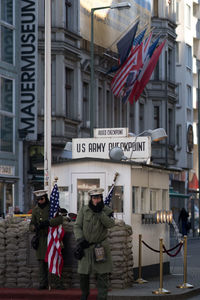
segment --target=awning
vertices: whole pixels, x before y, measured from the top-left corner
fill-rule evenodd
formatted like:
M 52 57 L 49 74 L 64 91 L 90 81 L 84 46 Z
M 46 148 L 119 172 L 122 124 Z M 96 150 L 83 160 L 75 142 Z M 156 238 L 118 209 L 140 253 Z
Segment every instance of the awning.
M 182 194 L 178 192 L 173 190 L 173 188 L 170 188 L 169 193 L 170 198 L 176 198 L 174 197 L 179 198 L 188 198 L 192 195 L 190 194 Z

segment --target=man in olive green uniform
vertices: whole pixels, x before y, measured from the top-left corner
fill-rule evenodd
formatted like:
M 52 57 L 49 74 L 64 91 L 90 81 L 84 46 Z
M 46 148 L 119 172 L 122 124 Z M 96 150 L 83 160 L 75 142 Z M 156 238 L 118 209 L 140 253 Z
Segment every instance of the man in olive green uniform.
M 89 191 L 89 195 L 91 198 L 88 205 L 81 208 L 78 214 L 76 221 L 74 225 L 74 231 L 75 237 L 80 246 L 84 255 L 78 262 L 78 272 L 80 275 L 80 285 L 82 292 L 81 300 L 87 300 L 89 293 L 89 275 L 92 273 L 96 274 L 97 278 L 98 300 L 107 300 L 108 284 L 108 275 L 112 270 L 112 263 L 109 245 L 107 238 L 107 229 L 114 226 L 113 212 L 112 209 L 104 205 L 103 198 L 103 189 L 96 189 Z M 95 249 L 97 245 L 100 247 L 100 253 L 105 255 L 100 255 L 100 260 L 95 255 Z
M 39 245 L 36 251 L 36 256 L 38 260 L 39 264 L 39 289 L 47 289 L 48 287 L 48 264 L 45 260 L 45 256 L 47 248 L 48 227 L 51 226 L 53 227 L 62 224 L 63 220 L 61 215 L 56 216 L 56 217 L 49 220 L 49 216 L 50 204 L 47 194 L 47 190 L 38 190 L 40 191 L 35 191 L 34 194 L 36 195 L 37 203 L 36 207 L 33 209 L 32 214 L 32 218 L 30 224 L 30 230 L 34 232 L 38 232 L 39 238 Z

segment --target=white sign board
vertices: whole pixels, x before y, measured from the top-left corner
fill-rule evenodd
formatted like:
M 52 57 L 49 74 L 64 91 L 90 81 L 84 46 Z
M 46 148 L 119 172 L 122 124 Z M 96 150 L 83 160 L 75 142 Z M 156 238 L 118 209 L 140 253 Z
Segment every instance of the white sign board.
M 102 137 L 100 138 L 107 137 L 127 137 L 128 135 L 128 128 L 96 128 L 98 129 L 94 129 L 94 137 L 97 138 L 98 136 L 98 138 Z
M 151 137 L 126 137 L 124 138 L 90 138 L 84 139 L 78 138 L 72 140 L 72 158 L 74 159 L 79 158 L 83 158 L 87 157 L 96 158 L 110 159 L 109 152 L 112 148 L 116 147 L 120 147 L 124 151 L 124 155 L 130 158 L 131 153 L 133 148 L 132 159 L 138 161 L 143 161 L 149 159 L 151 156 Z

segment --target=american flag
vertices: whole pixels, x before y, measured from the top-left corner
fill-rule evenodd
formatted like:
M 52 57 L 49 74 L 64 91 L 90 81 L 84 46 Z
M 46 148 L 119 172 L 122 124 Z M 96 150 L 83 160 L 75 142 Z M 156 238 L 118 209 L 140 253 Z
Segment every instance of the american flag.
M 108 194 L 105 199 L 104 202 L 105 205 L 109 206 L 111 201 L 114 189 L 115 185 L 113 184 L 111 188 L 108 193 Z
M 63 238 L 64 234 L 64 230 L 62 226 L 63 225 L 59 225 L 55 227 L 49 227 L 48 232 L 47 246 L 47 250 L 45 260 L 48 261 L 48 268 L 50 273 L 58 275 L 60 278 L 63 265 L 63 259 L 61 251 L 61 242 Z M 49 219 L 51 219 L 55 217 L 58 211 L 59 207 L 59 193 L 57 184 L 55 184 L 51 193 L 50 200 L 50 210 Z
M 142 62 L 142 49 L 143 45 L 141 44 L 137 46 L 136 46 L 120 69 L 118 71 L 112 80 L 111 84 L 111 88 L 113 93 L 115 96 L 119 96 L 120 93 L 126 82 L 128 76 L 131 71 L 136 71 L 136 75 L 137 73 L 137 71 L 141 68 Z

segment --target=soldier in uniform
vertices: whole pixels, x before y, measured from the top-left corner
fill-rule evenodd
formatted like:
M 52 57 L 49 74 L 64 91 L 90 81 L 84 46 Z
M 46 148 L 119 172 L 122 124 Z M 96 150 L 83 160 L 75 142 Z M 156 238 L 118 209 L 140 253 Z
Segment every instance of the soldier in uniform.
M 74 225 L 74 231 L 75 237 L 79 246 L 82 251 L 83 256 L 79 258 L 78 265 L 78 272 L 80 275 L 80 285 L 82 292 L 81 300 L 87 300 L 89 293 L 89 277 L 91 273 L 95 274 L 97 278 L 98 300 L 107 300 L 108 284 L 108 275 L 112 270 L 112 263 L 110 250 L 109 245 L 107 238 L 107 229 L 115 225 L 112 209 L 104 205 L 103 198 L 103 189 L 97 188 L 99 189 L 91 190 L 89 192 L 90 200 L 88 205 L 81 208 L 78 214 L 76 221 Z
M 53 227 L 62 224 L 63 220 L 62 216 L 60 215 L 56 216 L 56 217 L 49 220 L 49 216 L 50 204 L 46 190 L 39 190 L 34 192 L 34 193 L 36 197 L 37 203 L 36 207 L 33 208 L 32 214 L 32 218 L 30 224 L 30 230 L 33 232 L 37 232 L 39 237 L 39 244 L 37 249 L 36 250 L 36 256 L 38 260 L 39 264 L 39 289 L 47 289 L 48 287 L 48 265 L 46 261 L 45 263 L 45 256 L 47 249 L 47 245 L 48 227 L 51 226 Z

